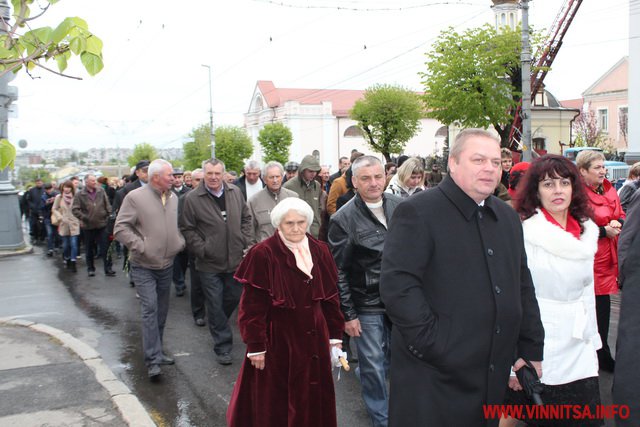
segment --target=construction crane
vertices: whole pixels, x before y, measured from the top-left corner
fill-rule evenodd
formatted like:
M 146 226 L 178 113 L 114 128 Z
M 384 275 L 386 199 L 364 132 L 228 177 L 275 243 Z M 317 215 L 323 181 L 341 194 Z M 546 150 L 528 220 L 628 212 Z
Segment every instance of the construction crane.
M 582 3 L 582 0 L 565 0 L 563 5 L 554 22 L 549 32 L 545 41 L 532 60 L 531 75 L 531 98 L 534 99 L 536 95 L 543 87 L 543 82 L 562 44 L 565 35 L 578 10 Z M 513 120 L 509 135 L 510 147 L 512 151 L 520 151 L 523 149 L 522 138 L 522 128 L 521 103 L 520 101 L 513 116 Z

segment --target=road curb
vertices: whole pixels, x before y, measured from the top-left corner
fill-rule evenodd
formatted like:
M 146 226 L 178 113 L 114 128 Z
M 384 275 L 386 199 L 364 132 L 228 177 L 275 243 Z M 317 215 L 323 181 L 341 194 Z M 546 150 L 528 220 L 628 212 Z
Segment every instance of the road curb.
M 93 373 L 97 381 L 109 394 L 111 401 L 118 410 L 124 420 L 129 426 L 142 427 L 157 427 L 147 411 L 139 400 L 123 382 L 119 380 L 103 360 L 98 352 L 90 346 L 69 334 L 63 331 L 45 324 L 38 323 L 23 319 L 10 318 L 0 318 L 0 327 L 4 325 L 26 327 L 34 331 L 48 335 L 58 340 L 65 347 L 78 356 Z

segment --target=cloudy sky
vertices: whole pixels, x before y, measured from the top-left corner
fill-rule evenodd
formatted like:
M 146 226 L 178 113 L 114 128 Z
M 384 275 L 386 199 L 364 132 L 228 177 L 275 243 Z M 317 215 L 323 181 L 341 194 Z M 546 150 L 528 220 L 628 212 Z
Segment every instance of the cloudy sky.
M 88 77 L 79 66 L 70 66 L 67 73 L 83 77 L 82 81 L 68 79 L 37 70 L 30 76 L 21 73 L 11 84 L 18 87 L 17 117 L 10 119 L 9 136 L 12 141 L 27 139 L 29 149 L 112 147 L 131 147 L 137 143 L 148 142 L 158 147 L 180 147 L 192 129 L 209 121 L 209 85 L 207 64 L 211 67 L 214 120 L 216 125 L 241 125 L 257 80 L 272 80 L 277 87 L 331 89 L 364 89 L 375 83 L 396 83 L 415 90 L 423 89 L 417 72 L 425 70 L 424 55 L 441 30 L 453 25 L 458 30 L 493 21 L 490 0 L 191 0 L 182 2 L 163 0 L 61 0 L 34 24 L 54 26 L 67 16 L 79 16 L 87 21 L 91 30 L 103 40 L 105 69 L 95 77 Z M 546 78 L 547 89 L 561 99 L 578 98 L 584 90 L 628 52 L 629 0 L 584 1 L 569 31 L 552 70 Z M 532 0 L 530 4 L 530 23 L 537 28 L 550 28 L 565 0 Z

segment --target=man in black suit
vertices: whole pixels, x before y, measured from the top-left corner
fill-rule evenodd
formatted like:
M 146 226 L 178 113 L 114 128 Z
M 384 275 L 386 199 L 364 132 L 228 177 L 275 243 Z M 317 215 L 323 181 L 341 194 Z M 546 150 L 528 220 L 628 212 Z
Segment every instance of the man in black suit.
M 518 370 L 529 360 L 541 374 L 544 333 L 533 285 L 526 258 L 521 223 L 515 211 L 505 203 L 492 195 L 501 177 L 501 157 L 499 140 L 489 132 L 479 129 L 466 129 L 459 134 L 451 148 L 448 164 L 449 174 L 437 187 L 408 198 L 396 208 L 385 241 L 380 282 L 381 297 L 392 323 L 389 427 L 415 427 L 428 425 L 449 426 L 497 426 L 499 419 L 487 420 L 483 413 L 483 405 L 502 405 L 511 369 Z

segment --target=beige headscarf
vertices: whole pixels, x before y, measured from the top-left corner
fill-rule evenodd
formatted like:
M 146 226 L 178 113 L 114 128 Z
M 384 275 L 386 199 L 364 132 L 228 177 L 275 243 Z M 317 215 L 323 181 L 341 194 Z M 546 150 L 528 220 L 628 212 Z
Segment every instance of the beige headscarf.
M 305 274 L 312 278 L 311 272 L 313 267 L 313 262 L 309 247 L 309 243 L 306 235 L 300 242 L 295 243 L 288 240 L 284 237 L 282 233 L 278 229 L 278 234 L 287 248 L 292 251 L 295 257 L 297 267 Z

